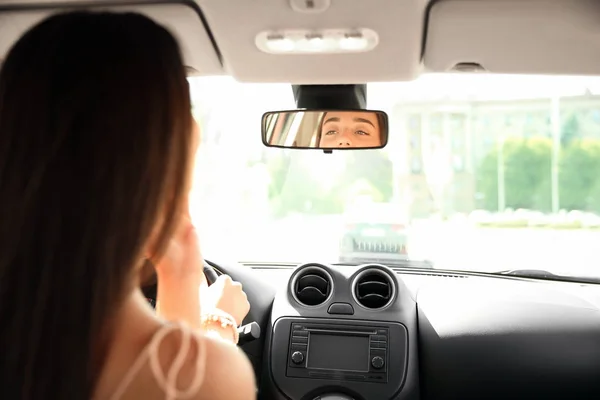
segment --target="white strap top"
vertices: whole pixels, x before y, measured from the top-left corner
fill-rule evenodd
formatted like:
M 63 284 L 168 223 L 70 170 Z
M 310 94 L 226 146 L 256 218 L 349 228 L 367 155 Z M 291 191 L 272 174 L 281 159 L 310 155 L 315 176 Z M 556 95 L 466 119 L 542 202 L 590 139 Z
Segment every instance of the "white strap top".
M 189 399 L 197 394 L 203 382 L 206 358 L 205 343 L 202 336 L 193 332 L 190 328 L 180 323 L 175 323 L 166 325 L 159 329 L 153 336 L 150 342 L 137 358 L 110 399 L 113 400 L 118 400 L 122 398 L 128 388 L 144 365 L 148 361 L 155 379 L 161 389 L 165 392 L 165 400 Z M 165 377 L 164 372 L 161 367 L 159 359 L 159 347 L 165 336 L 176 329 L 182 333 L 181 345 Z M 195 340 L 198 346 L 198 355 L 195 361 L 195 372 L 193 380 L 188 388 L 180 391 L 177 387 L 177 379 L 188 354 L 192 340 Z

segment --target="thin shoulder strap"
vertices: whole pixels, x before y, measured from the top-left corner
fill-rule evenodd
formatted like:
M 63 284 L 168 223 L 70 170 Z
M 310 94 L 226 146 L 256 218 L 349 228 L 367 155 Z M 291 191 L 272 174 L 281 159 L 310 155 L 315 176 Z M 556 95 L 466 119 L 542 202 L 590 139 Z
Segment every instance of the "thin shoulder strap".
M 196 334 L 188 327 L 180 323 L 164 325 L 154 334 L 150 342 L 144 349 L 133 364 L 116 390 L 110 400 L 119 400 L 125 393 L 127 389 L 148 359 L 154 377 L 161 389 L 165 392 L 167 400 L 188 399 L 197 394 L 203 382 L 204 376 L 206 355 L 205 348 L 205 342 L 203 338 L 200 334 Z M 179 330 L 182 335 L 181 343 L 178 351 L 166 375 L 162 369 L 159 358 L 159 348 L 162 341 L 166 335 L 175 330 Z M 198 348 L 198 353 L 196 357 L 194 378 L 188 388 L 180 391 L 177 387 L 177 379 L 190 350 L 192 340 L 196 341 Z

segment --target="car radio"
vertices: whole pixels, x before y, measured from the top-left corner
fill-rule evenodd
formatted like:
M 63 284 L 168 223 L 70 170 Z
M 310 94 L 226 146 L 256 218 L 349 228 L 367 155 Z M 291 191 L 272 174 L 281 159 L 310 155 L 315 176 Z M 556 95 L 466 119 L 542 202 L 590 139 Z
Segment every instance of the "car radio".
M 301 378 L 347 380 L 368 382 L 387 383 L 388 379 L 387 369 L 389 349 L 389 329 L 385 327 L 358 325 L 324 324 L 319 323 L 293 323 L 290 335 L 286 376 Z

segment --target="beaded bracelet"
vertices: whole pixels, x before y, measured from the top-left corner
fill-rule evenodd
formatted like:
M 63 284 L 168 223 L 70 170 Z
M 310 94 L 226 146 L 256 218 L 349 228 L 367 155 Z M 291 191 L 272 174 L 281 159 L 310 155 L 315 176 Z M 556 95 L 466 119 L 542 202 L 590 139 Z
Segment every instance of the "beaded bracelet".
M 214 324 L 219 324 L 223 328 L 230 328 L 233 334 L 234 342 L 236 345 L 239 340 L 239 334 L 237 329 L 237 325 L 234 318 L 229 314 L 221 310 L 216 309 L 209 312 L 201 315 L 201 324 L 207 329 L 209 325 Z

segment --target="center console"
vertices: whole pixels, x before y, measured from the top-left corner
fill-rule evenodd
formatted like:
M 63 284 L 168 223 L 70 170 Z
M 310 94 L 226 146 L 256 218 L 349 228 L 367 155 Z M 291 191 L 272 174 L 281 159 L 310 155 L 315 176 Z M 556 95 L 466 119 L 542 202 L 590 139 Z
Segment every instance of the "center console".
M 313 320 L 291 320 L 291 331 L 289 339 L 286 376 L 301 378 L 314 378 L 383 383 L 388 383 L 388 370 L 390 343 L 390 329 L 395 330 L 392 334 L 395 344 L 404 357 L 400 359 L 394 357 L 394 367 L 400 375 L 404 374 L 406 346 L 406 329 L 402 326 L 376 325 L 357 325 L 355 321 L 340 321 L 332 320 L 321 322 Z M 280 319 L 277 324 L 287 323 L 286 319 Z
M 297 386 L 301 391 L 314 390 L 333 381 L 338 382 L 350 393 L 369 392 L 372 398 L 387 399 L 400 389 L 404 380 L 407 357 L 407 337 L 406 328 L 400 324 L 383 323 L 379 324 L 353 320 L 282 318 L 275 323 L 271 346 L 278 349 L 287 348 L 287 353 L 272 354 L 272 371 L 275 381 L 285 393 L 294 393 Z
M 267 333 L 264 363 L 267 367 L 260 387 L 271 388 L 260 395 L 260 399 L 325 400 L 418 399 L 416 339 L 416 307 L 413 299 L 392 271 L 382 266 L 368 266 L 340 271 L 320 264 L 308 264 L 299 267 L 290 280 L 290 286 L 285 293 L 278 294 L 273 305 L 271 328 Z

